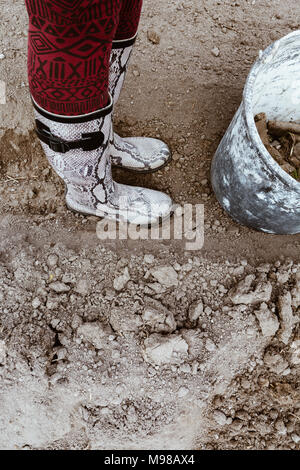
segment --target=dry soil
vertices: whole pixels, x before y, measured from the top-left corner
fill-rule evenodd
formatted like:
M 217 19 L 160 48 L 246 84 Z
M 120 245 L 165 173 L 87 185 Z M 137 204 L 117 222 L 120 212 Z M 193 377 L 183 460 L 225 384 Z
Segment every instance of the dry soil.
M 167 191 L 176 202 L 203 203 L 205 207 L 205 246 L 200 252 L 188 252 L 180 242 L 100 242 L 96 236 L 96 218 L 77 216 L 67 211 L 63 201 L 63 185 L 47 164 L 33 130 L 33 119 L 26 76 L 27 20 L 23 0 L 0 1 L 0 79 L 6 83 L 6 104 L 0 105 L 1 196 L 0 259 L 0 447 L 9 449 L 299 449 L 300 436 L 299 389 L 300 342 L 299 329 L 300 281 L 300 236 L 270 236 L 237 225 L 222 211 L 212 192 L 209 181 L 210 162 L 219 142 L 239 104 L 246 76 L 259 51 L 276 39 L 299 28 L 300 7 L 298 0 L 239 0 L 171 0 L 167 2 L 145 0 L 140 31 L 123 93 L 115 115 L 115 127 L 124 134 L 161 136 L 173 149 L 173 161 L 169 166 L 151 176 L 133 175 L 119 170 L 114 173 L 118 181 Z M 150 41 L 154 32 L 159 38 L 158 45 Z

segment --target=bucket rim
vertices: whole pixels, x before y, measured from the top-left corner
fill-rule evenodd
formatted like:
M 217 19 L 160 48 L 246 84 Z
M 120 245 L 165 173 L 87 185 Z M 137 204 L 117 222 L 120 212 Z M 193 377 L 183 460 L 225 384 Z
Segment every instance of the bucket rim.
M 246 81 L 243 94 L 243 105 L 247 126 L 249 130 L 249 135 L 252 143 L 266 165 L 280 180 L 290 188 L 295 190 L 296 192 L 300 192 L 300 181 L 298 181 L 291 176 L 284 170 L 280 166 L 273 158 L 267 150 L 261 140 L 255 124 L 252 106 L 254 84 L 262 65 L 265 61 L 273 52 L 275 57 L 277 49 L 285 42 L 293 38 L 299 38 L 299 47 L 300 45 L 300 30 L 297 30 L 279 39 L 266 48 L 261 54 L 252 67 Z M 300 47 L 299 49 L 299 58 L 300 56 Z

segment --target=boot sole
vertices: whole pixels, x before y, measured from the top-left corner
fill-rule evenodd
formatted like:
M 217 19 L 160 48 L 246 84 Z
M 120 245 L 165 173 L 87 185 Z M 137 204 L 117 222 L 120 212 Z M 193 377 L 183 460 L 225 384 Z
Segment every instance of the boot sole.
M 114 221 L 118 223 L 120 222 L 116 219 L 110 218 L 105 215 L 106 214 L 100 215 L 83 211 L 80 211 L 73 208 L 68 204 L 66 200 L 67 193 L 67 189 L 65 186 L 65 202 L 67 209 L 75 214 L 80 214 L 86 216 L 92 216 L 99 217 L 99 219 L 103 219 L 107 218 L 109 220 L 116 220 Z M 162 225 L 164 221 L 172 217 L 174 213 L 174 210 L 171 210 L 168 216 L 162 217 L 160 216 L 157 221 L 153 223 L 143 224 L 133 224 L 138 227 L 147 228 L 151 229 L 149 228 L 160 226 Z M 127 222 L 127 224 L 132 224 L 132 222 Z

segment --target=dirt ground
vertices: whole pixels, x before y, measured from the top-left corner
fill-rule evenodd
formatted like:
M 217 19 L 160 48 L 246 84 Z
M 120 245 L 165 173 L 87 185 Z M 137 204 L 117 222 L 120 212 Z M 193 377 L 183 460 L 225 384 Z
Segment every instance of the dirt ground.
M 49 167 L 33 131 L 33 120 L 26 75 L 27 20 L 23 0 L 0 1 L 0 79 L 6 83 L 6 104 L 1 104 L 0 135 L 1 222 L 0 253 L 0 448 L 10 449 L 300 449 L 299 369 L 300 361 L 299 309 L 300 303 L 300 236 L 270 236 L 237 225 L 222 211 L 211 190 L 209 176 L 211 159 L 240 101 L 246 77 L 259 52 L 276 39 L 299 28 L 300 6 L 296 0 L 239 0 L 173 0 L 163 3 L 158 0 L 145 0 L 140 31 L 123 93 L 115 115 L 115 126 L 122 134 L 158 136 L 167 141 L 174 152 L 172 164 L 154 174 L 136 176 L 120 170 L 114 172 L 116 180 L 167 191 L 177 203 L 203 203 L 205 207 L 205 246 L 200 252 L 185 251 L 181 242 L 100 242 L 96 235 L 96 218 L 71 214 L 63 204 L 63 184 Z M 156 32 L 160 38 L 159 45 L 148 41 L 149 31 Z

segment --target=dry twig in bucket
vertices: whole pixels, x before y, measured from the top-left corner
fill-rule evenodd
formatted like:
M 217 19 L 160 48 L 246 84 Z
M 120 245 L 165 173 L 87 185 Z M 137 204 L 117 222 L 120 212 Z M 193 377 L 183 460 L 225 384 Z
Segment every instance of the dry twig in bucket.
M 254 118 L 258 132 L 263 143 L 267 150 L 274 159 L 281 167 L 285 171 L 291 176 L 298 181 L 300 181 L 300 124 L 288 122 L 274 121 L 267 121 L 266 114 L 264 113 L 259 113 Z

